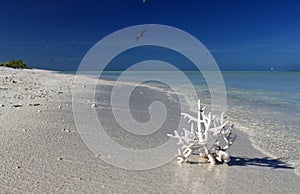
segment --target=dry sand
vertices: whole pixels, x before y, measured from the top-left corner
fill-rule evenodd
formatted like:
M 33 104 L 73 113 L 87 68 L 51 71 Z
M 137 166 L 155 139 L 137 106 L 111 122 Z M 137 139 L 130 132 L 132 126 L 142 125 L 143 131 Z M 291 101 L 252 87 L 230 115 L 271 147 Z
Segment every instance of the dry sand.
M 291 193 L 298 193 L 300 189 L 300 178 L 294 173 L 294 169 L 283 162 L 268 157 L 254 148 L 248 138 L 244 133 L 237 131 L 238 137 L 231 150 L 232 159 L 229 164 L 212 166 L 205 164 L 190 164 L 178 165 L 175 160 L 165 165 L 155 169 L 140 171 L 132 171 L 120 169 L 107 164 L 95 156 L 85 145 L 76 129 L 72 113 L 72 86 L 75 76 L 59 74 L 50 71 L 30 70 L 17 70 L 6 68 L 0 68 L 0 170 L 0 191 L 11 193 L 109 193 L 113 192 L 120 193 L 142 193 L 146 192 L 165 193 Z M 109 85 L 109 81 L 101 80 L 104 85 Z M 87 102 L 89 106 L 93 102 Z

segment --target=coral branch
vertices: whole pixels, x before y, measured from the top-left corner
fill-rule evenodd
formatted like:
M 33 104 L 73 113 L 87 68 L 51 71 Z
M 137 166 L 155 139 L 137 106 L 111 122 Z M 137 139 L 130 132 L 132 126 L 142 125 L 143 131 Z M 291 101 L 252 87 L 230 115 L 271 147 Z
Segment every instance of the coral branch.
M 201 107 L 200 99 L 198 102 L 198 111 L 197 118 L 190 115 L 186 113 L 180 113 L 183 117 L 188 119 L 188 123 L 191 123 L 190 131 L 184 128 L 180 135 L 177 131 L 174 131 L 174 135 L 166 134 L 170 137 L 178 139 L 178 144 L 181 148 L 178 148 L 178 155 L 176 155 L 177 159 L 179 163 L 187 162 L 190 155 L 198 153 L 200 157 L 207 158 L 208 162 L 214 164 L 218 161 L 221 162 L 227 162 L 230 160 L 230 156 L 228 152 L 226 152 L 233 143 L 236 137 L 237 136 L 232 136 L 233 125 L 229 126 L 229 121 L 224 122 L 225 117 L 223 112 L 221 115 L 220 120 L 214 115 L 209 112 L 207 117 L 205 114 L 205 107 Z M 217 137 L 211 148 L 209 149 L 207 144 L 207 140 L 210 135 Z M 221 147 L 219 138 L 223 139 L 225 146 Z M 197 122 L 197 127 L 195 130 L 193 122 Z
M 182 113 L 180 114 L 184 116 L 184 118 L 188 118 L 189 119 L 188 122 L 189 124 L 192 120 L 193 121 L 197 122 L 197 118 L 194 117 L 186 113 Z

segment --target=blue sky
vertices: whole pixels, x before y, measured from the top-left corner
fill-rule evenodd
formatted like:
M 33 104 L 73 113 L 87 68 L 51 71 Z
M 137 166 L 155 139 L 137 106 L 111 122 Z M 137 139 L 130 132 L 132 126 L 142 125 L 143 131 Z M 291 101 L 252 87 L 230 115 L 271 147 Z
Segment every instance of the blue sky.
M 300 1 L 286 1 L 266 0 L 262 1 L 250 0 L 212 0 L 208 1 L 194 0 L 183 1 L 179 0 L 149 0 L 145 3 L 141 0 L 97 0 L 78 1 L 64 0 L 40 1 L 36 0 L 18 1 L 12 0 L 1 2 L 0 13 L 0 61 L 6 61 L 14 59 L 22 59 L 29 65 L 36 68 L 59 70 L 76 70 L 84 56 L 95 43 L 107 35 L 117 30 L 134 25 L 151 23 L 169 25 L 184 30 L 199 39 L 211 52 L 222 70 L 269 70 L 272 66 L 276 70 L 300 70 Z

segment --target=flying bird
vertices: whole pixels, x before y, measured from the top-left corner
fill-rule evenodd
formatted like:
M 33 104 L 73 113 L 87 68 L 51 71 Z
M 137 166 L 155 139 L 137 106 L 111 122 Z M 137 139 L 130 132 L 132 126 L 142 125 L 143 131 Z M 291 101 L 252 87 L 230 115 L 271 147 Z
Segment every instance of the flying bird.
M 143 30 L 138 36 L 137 34 L 136 41 L 137 41 L 141 38 L 145 37 L 144 36 L 144 33 L 148 30 Z

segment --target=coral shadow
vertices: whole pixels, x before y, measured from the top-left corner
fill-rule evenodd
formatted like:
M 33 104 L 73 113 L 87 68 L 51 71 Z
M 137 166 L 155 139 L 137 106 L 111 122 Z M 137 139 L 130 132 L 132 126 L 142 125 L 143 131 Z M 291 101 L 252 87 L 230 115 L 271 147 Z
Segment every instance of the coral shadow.
M 227 164 L 230 166 L 251 166 L 266 167 L 276 169 L 294 169 L 294 168 L 285 162 L 281 161 L 279 160 L 281 159 L 274 159 L 269 157 L 257 158 L 249 158 L 235 157 L 231 156 L 231 159 L 229 163 Z

